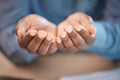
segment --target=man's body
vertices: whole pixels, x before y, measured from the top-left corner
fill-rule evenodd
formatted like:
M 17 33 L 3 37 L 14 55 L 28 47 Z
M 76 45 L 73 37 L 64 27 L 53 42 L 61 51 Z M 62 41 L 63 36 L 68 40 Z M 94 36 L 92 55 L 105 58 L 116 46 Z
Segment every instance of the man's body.
M 24 17 L 33 13 L 36 14 L 40 15 L 42 17 L 47 19 L 48 21 L 48 25 L 44 27 L 47 27 L 49 24 L 52 29 L 51 31 L 49 28 L 50 27 L 42 29 L 43 32 L 39 32 L 44 34 L 43 38 L 47 37 L 46 32 L 54 33 L 54 36 L 51 40 L 49 36 L 48 35 L 48 40 L 50 39 L 49 45 L 48 46 L 52 45 L 52 41 L 54 43 L 54 37 L 56 37 L 62 38 L 60 37 L 61 33 L 63 35 L 69 32 L 69 29 L 65 27 L 62 26 L 71 25 L 72 25 L 72 28 L 74 28 L 71 21 L 73 21 L 74 25 L 76 22 L 76 18 L 78 18 L 77 14 L 76 13 L 74 18 L 74 12 L 82 12 L 88 14 L 85 16 L 91 16 L 94 20 L 94 25 L 92 24 L 93 27 L 91 28 L 86 28 L 88 31 L 94 34 L 94 37 L 96 34 L 96 39 L 92 46 L 88 44 L 89 45 L 87 49 L 85 50 L 89 51 L 94 52 L 106 58 L 111 59 L 120 59 L 120 55 L 118 52 L 120 51 L 119 47 L 120 45 L 119 41 L 120 37 L 120 24 L 119 22 L 120 16 L 119 12 L 120 14 L 119 8 L 120 10 L 119 2 L 120 4 L 119 0 L 105 0 L 107 1 L 101 0 L 102 1 L 96 0 L 86 0 L 88 1 L 79 0 L 73 1 L 75 0 L 54 0 L 50 1 L 46 0 L 34 0 L 30 1 L 28 0 L 24 1 L 24 0 L 17 1 L 13 0 L 11 1 L 7 0 L 3 0 L 0 4 L 3 4 L 1 5 L 0 16 L 1 14 L 0 23 L 0 36 L 3 38 L 0 38 L 0 46 L 5 53 L 10 57 L 12 57 L 13 60 L 15 57 L 20 55 L 23 56 L 23 61 L 25 58 L 28 62 L 32 60 L 34 56 L 29 54 L 29 53 L 19 47 L 17 43 L 17 38 L 14 32 L 14 28 L 17 26 L 18 28 L 20 21 L 17 25 L 17 22 L 22 18 L 24 24 Z M 90 25 L 91 23 L 91 19 L 89 18 L 85 19 L 85 20 L 82 18 L 81 22 L 83 27 L 85 23 L 84 22 L 88 23 Z M 64 51 L 65 50 L 69 51 L 70 50 L 74 48 L 72 47 L 71 49 L 72 42 L 71 45 L 65 45 L 69 47 L 66 49 L 64 49 L 64 46 L 62 47 L 58 45 L 59 48 Z M 56 51 L 56 44 L 54 44 L 54 47 L 53 46 L 51 53 L 52 53 Z M 55 31 L 52 30 L 55 29 L 53 26 L 58 26 L 57 35 L 56 33 L 55 35 Z M 34 50 L 30 52 L 39 51 L 36 53 L 41 53 L 41 50 L 37 50 L 37 48 Z M 16 31 L 18 35 L 19 31 L 19 29 L 17 28 Z M 78 50 L 74 49 L 73 51 L 82 51 L 78 49 L 76 49 Z M 73 13 L 73 17 L 71 18 L 69 18 L 70 14 L 72 16 Z M 33 31 L 33 35 L 36 34 L 36 31 Z M 28 48 L 26 49 L 30 51 L 31 46 Z M 57 38 L 57 42 L 59 43 L 59 39 Z M 12 54 L 14 53 L 19 53 L 16 55 Z M 34 22 L 34 16 L 33 18 L 29 18 L 32 19 Z M 75 18 L 75 20 L 71 20 L 71 19 Z M 95 30 L 95 28 L 97 30 L 97 34 Z M 27 60 L 26 56 L 29 56 Z M 41 30 L 37 28 L 37 29 L 34 30 Z M 21 36 L 18 36 L 18 40 L 20 37 Z M 26 48 L 22 45 L 21 47 L 22 47 Z M 43 56 L 44 54 L 44 53 L 45 49 L 43 52 Z M 20 43 L 22 42 L 19 39 Z M 14 55 L 14 57 L 10 56 L 13 55 Z M 45 22 L 41 22 L 39 23 L 43 23 Z M 69 43 L 71 42 L 69 39 Z M 49 51 L 47 47 L 46 49 Z M 37 38 L 39 36 L 38 34 Z M 83 36 L 81 35 L 80 35 L 81 37 Z M 65 39 L 60 39 L 63 40 Z M 38 44 L 37 47 L 39 46 Z M 80 46 L 83 47 L 85 46 Z M 55 49 L 54 51 L 53 48 Z M 65 33 L 64 31 L 65 29 Z

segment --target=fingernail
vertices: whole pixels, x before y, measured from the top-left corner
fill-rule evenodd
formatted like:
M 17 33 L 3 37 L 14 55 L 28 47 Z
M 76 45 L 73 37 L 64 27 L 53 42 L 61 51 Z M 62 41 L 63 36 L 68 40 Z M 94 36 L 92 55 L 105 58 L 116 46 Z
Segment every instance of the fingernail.
M 61 43 L 61 40 L 58 36 L 57 39 L 57 43 Z
M 75 27 L 76 31 L 81 31 L 81 27 L 80 29 L 81 26 L 77 26 Z
M 53 38 L 52 34 L 48 34 L 46 39 L 49 41 L 51 41 Z
M 32 36 L 36 36 L 34 35 L 38 32 L 35 30 L 31 30 L 33 29 L 29 30 L 29 35 Z
M 66 38 L 67 34 L 65 31 L 63 32 L 62 32 L 60 36 L 62 37 L 60 38 Z
M 44 31 L 39 31 L 38 33 L 38 37 L 41 39 L 45 38 L 47 35 L 48 34 Z
M 67 27 L 65 28 L 66 32 L 71 33 L 72 32 L 72 28 L 71 27 Z

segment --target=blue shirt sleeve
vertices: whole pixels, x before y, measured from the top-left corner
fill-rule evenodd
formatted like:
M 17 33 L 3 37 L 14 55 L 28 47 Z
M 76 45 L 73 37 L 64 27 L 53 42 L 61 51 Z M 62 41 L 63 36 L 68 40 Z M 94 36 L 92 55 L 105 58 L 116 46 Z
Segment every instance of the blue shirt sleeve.
M 29 54 L 28 52 L 23 49 L 19 47 L 17 40 L 17 37 L 14 31 L 14 27 L 15 28 L 17 23 L 19 20 L 20 19 L 25 16 L 28 15 L 30 10 L 29 9 L 29 0 L 18 0 L 20 1 L 12 0 L 1 0 L 0 3 L 0 48 L 8 58 L 12 60 L 14 62 L 18 64 L 31 63 L 36 57 L 36 55 Z
M 88 47 L 88 51 L 94 52 L 99 55 L 100 55 L 105 58 L 112 60 L 120 60 L 120 0 L 106 0 L 106 6 L 104 10 L 103 11 L 103 19 L 99 21 L 95 21 L 94 24 L 97 30 L 96 40 L 94 44 Z
M 94 22 L 94 26 L 95 25 L 97 30 L 96 39 L 95 43 L 93 45 L 89 46 L 87 50 L 91 52 L 95 52 L 96 54 L 108 59 L 113 60 L 120 59 L 120 52 L 119 54 L 120 50 L 120 23 L 104 22 Z

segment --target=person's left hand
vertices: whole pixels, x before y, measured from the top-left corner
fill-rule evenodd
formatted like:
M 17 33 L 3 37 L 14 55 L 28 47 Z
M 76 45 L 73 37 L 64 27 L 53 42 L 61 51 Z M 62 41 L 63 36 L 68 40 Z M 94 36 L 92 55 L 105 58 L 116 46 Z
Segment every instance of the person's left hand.
M 58 48 L 63 51 L 74 52 L 84 50 L 88 47 L 87 46 L 94 43 L 96 34 L 96 29 L 93 24 L 92 18 L 89 16 L 83 13 L 78 13 L 80 12 L 76 13 L 75 13 L 69 16 L 66 20 L 62 22 L 58 25 L 57 34 L 57 40 Z

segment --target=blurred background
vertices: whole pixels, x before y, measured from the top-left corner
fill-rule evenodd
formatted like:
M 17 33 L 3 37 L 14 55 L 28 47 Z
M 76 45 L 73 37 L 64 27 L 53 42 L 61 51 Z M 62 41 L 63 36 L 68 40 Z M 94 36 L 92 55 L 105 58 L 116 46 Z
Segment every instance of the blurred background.
M 87 79 L 96 80 L 120 80 L 120 71 L 119 66 L 120 68 L 120 61 L 119 63 L 120 57 L 120 41 L 119 43 L 120 37 L 120 1 L 118 0 L 50 0 L 52 1 L 46 0 L 0 0 L 0 54 L 0 80 L 89 80 Z M 77 12 L 82 12 L 92 17 L 97 30 L 98 30 L 96 37 L 96 40 L 94 44 L 89 46 L 87 50 L 83 52 L 72 53 L 72 54 L 65 52 L 57 51 L 54 55 L 40 56 L 39 56 L 35 54 L 31 54 L 25 50 L 19 47 L 17 40 L 17 37 L 14 31 L 18 21 L 22 18 L 30 14 L 36 14 L 40 15 L 44 17 L 55 24 L 58 24 L 65 19 L 71 14 Z M 98 78 L 94 77 L 98 75 Z

